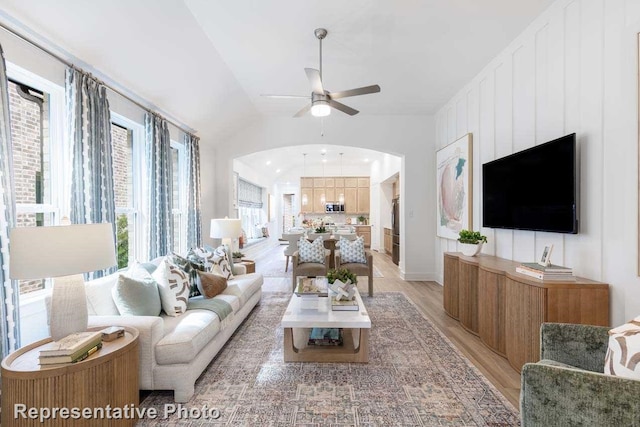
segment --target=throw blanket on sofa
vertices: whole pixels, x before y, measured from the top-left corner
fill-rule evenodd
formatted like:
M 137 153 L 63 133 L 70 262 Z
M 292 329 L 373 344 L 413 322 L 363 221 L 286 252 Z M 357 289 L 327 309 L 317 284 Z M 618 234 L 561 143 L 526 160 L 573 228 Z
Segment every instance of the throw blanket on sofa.
M 202 297 L 196 297 L 188 299 L 188 305 L 187 309 L 203 309 L 212 311 L 216 313 L 222 322 L 232 312 L 232 306 L 224 300 L 213 298 L 206 299 Z

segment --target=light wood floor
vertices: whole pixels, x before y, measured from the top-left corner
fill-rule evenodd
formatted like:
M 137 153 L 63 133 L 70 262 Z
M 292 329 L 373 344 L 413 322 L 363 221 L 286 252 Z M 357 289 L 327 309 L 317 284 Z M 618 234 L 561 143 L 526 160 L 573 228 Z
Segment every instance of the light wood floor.
M 384 276 L 384 278 L 374 278 L 374 298 L 377 291 L 402 291 L 414 302 L 421 312 L 435 324 L 449 339 L 516 408 L 519 406 L 520 375 L 509 365 L 506 359 L 498 355 L 486 347 L 479 338 L 465 331 L 457 320 L 453 319 L 446 314 L 443 308 L 443 296 L 442 287 L 435 282 L 417 281 L 405 281 L 400 278 L 398 267 L 392 263 L 390 256 L 373 251 L 374 264 Z M 265 278 L 265 284 L 262 291 L 291 291 L 291 278 Z M 260 272 L 261 261 L 272 260 L 277 256 L 281 261 L 284 270 L 284 263 L 283 246 L 276 246 L 266 250 L 256 258 L 256 271 Z M 366 291 L 366 280 L 360 280 L 358 286 L 360 292 L 364 295 Z

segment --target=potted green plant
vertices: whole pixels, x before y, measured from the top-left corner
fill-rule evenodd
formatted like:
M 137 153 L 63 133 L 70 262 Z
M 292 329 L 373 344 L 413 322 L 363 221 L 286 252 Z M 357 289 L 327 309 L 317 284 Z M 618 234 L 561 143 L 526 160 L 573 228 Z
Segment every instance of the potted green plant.
M 460 243 L 460 249 L 463 255 L 470 256 L 475 256 L 480 253 L 482 248 L 483 244 L 487 242 L 487 238 L 478 231 L 464 230 L 460 230 L 458 240 Z
M 326 233 L 326 227 L 323 225 L 322 225 L 315 228 L 315 233 Z
M 367 220 L 365 216 L 361 215 L 357 218 L 359 224 L 366 224 L 366 220 Z
M 234 262 L 238 262 L 242 260 L 242 258 L 246 255 L 241 252 L 237 251 L 239 252 L 234 252 L 232 253 L 232 257 L 234 261 Z
M 341 268 L 337 269 L 330 269 L 327 274 L 327 279 L 330 284 L 333 284 L 337 279 L 346 284 L 349 279 L 351 284 L 357 284 L 357 276 L 346 268 Z

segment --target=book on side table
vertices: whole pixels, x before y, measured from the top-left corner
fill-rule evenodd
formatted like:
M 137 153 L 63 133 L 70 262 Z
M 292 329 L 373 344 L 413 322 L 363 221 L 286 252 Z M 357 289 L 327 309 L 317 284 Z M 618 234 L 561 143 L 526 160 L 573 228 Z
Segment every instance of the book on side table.
M 71 334 L 57 341 L 53 341 L 43 346 L 39 353 L 39 365 L 48 365 L 46 366 L 70 363 L 74 363 L 83 360 L 102 347 L 102 331 L 88 331 L 86 332 L 79 332 Z

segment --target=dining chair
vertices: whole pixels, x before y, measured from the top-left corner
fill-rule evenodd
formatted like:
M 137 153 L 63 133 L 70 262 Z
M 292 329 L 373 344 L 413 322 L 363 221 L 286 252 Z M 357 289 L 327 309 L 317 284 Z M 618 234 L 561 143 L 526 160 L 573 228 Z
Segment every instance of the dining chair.
M 341 254 L 342 249 L 335 251 L 335 269 L 345 268 L 358 276 L 368 276 L 368 294 L 371 298 L 373 295 L 373 256 L 369 250 L 364 249 L 364 242 L 362 241 L 360 250 L 364 251 L 364 259 L 359 262 L 354 262 L 348 259 L 345 259 Z
M 303 233 L 288 233 L 282 235 L 282 239 L 288 241 L 288 245 L 283 252 L 286 258 L 285 263 L 285 272 L 289 271 L 288 270 L 289 260 L 294 254 L 298 249 L 298 242 Z
M 327 249 L 323 246 L 319 251 L 323 252 L 321 256 L 318 257 L 318 259 L 311 262 L 305 260 L 305 256 L 309 256 L 303 251 L 302 257 L 300 253 L 300 247 L 295 252 L 292 257 L 292 287 L 295 291 L 298 276 L 326 276 L 329 268 L 330 268 L 330 259 L 332 254 L 331 250 Z

